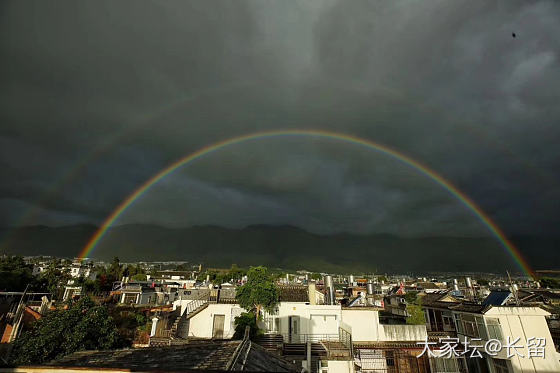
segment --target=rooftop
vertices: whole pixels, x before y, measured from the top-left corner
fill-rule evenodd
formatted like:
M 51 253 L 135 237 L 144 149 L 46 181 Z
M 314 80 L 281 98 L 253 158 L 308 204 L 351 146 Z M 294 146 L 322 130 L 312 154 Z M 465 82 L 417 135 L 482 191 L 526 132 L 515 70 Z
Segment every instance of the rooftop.
M 93 369 L 113 370 L 182 372 L 195 370 L 212 371 L 247 371 L 260 372 L 264 371 L 287 372 L 295 372 L 300 370 L 295 366 L 281 358 L 268 353 L 261 347 L 247 339 L 235 341 L 201 341 L 173 346 L 101 351 L 86 351 L 78 352 L 39 367 L 33 367 L 38 371 L 55 371 Z
M 279 296 L 279 302 L 309 302 L 308 290 L 308 286 L 302 285 L 287 285 L 285 286 L 278 286 Z

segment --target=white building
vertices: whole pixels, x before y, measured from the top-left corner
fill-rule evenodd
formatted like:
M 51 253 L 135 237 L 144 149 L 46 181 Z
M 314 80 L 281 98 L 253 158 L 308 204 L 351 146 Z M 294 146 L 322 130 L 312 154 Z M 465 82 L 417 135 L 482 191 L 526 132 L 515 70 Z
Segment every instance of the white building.
M 517 373 L 560 372 L 560 357 L 555 348 L 546 320 L 551 314 L 538 307 L 508 306 L 465 302 L 446 294 L 431 294 L 423 297 L 422 303 L 425 313 L 429 334 L 455 338 L 461 343 L 460 350 L 464 350 L 465 343 L 474 346 L 482 346 L 480 350 L 483 357 L 478 359 L 472 358 L 431 358 L 432 372 L 464 372 L 467 368 L 469 373 Z M 485 346 L 489 341 L 499 347 L 499 351 L 487 353 Z

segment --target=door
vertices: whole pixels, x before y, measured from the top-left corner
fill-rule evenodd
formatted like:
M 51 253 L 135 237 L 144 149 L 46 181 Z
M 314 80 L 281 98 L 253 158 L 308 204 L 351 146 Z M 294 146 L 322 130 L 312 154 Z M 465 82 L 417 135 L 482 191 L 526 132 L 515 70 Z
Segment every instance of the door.
M 289 339 L 291 343 L 299 343 L 299 326 L 300 320 L 299 316 L 289 316 Z
M 224 339 L 224 335 L 225 315 L 214 315 L 213 320 L 213 327 L 212 338 L 215 339 Z

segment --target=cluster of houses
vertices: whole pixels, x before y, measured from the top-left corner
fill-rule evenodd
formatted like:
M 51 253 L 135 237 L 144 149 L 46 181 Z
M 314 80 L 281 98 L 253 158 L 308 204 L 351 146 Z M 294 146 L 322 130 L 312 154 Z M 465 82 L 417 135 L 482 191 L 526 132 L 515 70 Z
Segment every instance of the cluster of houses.
M 273 312 L 263 312 L 258 321 L 262 334 L 256 341 L 269 352 L 308 372 L 469 372 L 473 373 L 532 372 L 560 372 L 560 356 L 557 352 L 558 341 L 553 335 L 554 316 L 552 312 L 560 295 L 534 286 L 523 289 L 513 286 L 506 290 L 489 290 L 468 278 L 459 286 L 458 280 L 448 283 L 420 279 L 387 284 L 353 277 L 340 281 L 328 276 L 317 282 L 296 275 L 279 280 L 279 304 Z M 226 340 L 233 338 L 236 318 L 246 311 L 235 300 L 236 286 L 226 282 L 218 287 L 185 279 L 179 272 L 159 275 L 144 282 L 119 282 L 114 289 L 122 303 L 168 305 L 153 316 L 150 337 L 150 348 L 165 346 L 181 346 L 195 341 Z M 425 323 L 420 325 L 407 325 L 405 320 L 410 316 L 405 299 L 406 292 L 418 292 L 418 301 L 424 314 Z M 541 343 L 542 356 L 531 356 L 527 340 Z M 490 342 L 504 346 L 498 351 L 486 351 L 482 348 Z M 507 342 L 516 340 L 520 343 L 514 347 L 518 354 L 509 354 Z M 450 340 L 454 342 L 453 353 L 448 353 Z M 473 346 L 477 348 L 476 356 L 471 356 Z
M 142 366 L 144 359 L 159 370 L 175 369 L 278 371 L 337 373 L 371 372 L 500 373 L 560 372 L 558 307 L 560 303 L 560 294 L 548 289 L 541 289 L 536 281 L 519 283 L 499 281 L 483 286 L 470 279 L 445 281 L 429 280 L 424 278 L 375 281 L 370 278 L 338 277 L 327 276 L 313 281 L 307 273 L 296 273 L 277 280 L 279 303 L 271 312 L 261 311 L 257 323 L 261 333 L 250 341 L 247 332 L 242 340 L 233 340 L 236 329 L 235 318 L 246 312 L 236 300 L 237 283 L 227 282 L 217 286 L 207 280 L 198 283 L 190 271 L 160 271 L 148 276 L 146 281 L 133 281 L 125 277 L 114 284 L 111 294 L 119 303 L 152 309 L 149 344 L 127 351 L 83 352 L 71 355 L 58 362 L 37 369 L 41 371 L 88 370 L 121 371 L 123 367 Z M 11 303 L 12 330 L 4 329 L 6 341 L 14 328 L 14 316 L 23 319 L 46 311 L 50 301 L 45 296 L 38 304 L 38 294 L 33 308 L 14 299 Z M 411 307 L 406 301 L 408 293 L 416 294 L 415 307 L 419 308 L 424 321 L 414 325 L 407 323 L 411 316 Z M 94 276 L 87 265 L 74 263 L 70 271 L 73 277 Z

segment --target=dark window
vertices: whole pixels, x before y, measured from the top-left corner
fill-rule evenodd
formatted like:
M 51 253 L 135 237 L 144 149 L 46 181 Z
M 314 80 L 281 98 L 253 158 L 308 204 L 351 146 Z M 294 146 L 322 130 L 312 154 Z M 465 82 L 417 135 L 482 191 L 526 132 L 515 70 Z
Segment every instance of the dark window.
M 395 366 L 394 353 L 393 351 L 386 351 L 385 353 L 387 365 L 388 366 L 392 367 Z

